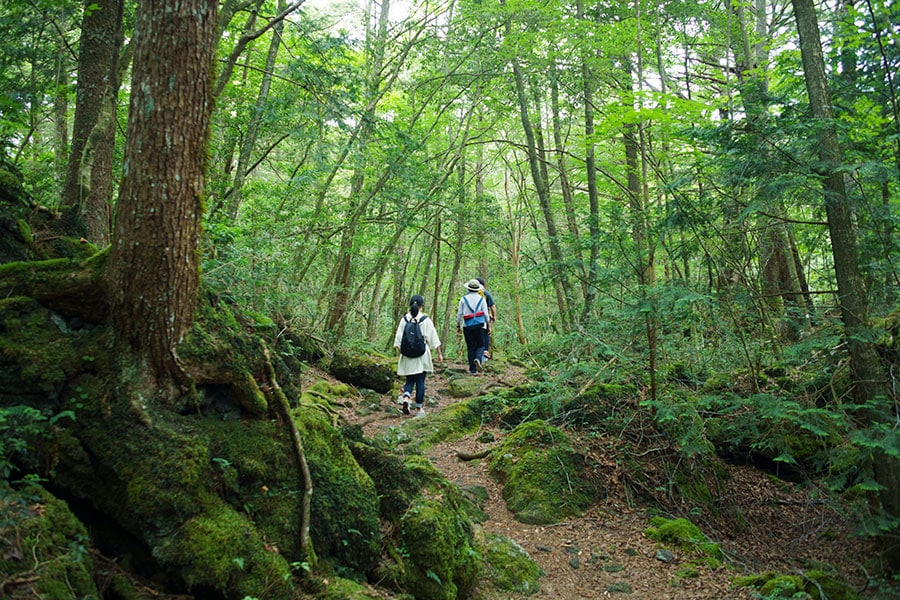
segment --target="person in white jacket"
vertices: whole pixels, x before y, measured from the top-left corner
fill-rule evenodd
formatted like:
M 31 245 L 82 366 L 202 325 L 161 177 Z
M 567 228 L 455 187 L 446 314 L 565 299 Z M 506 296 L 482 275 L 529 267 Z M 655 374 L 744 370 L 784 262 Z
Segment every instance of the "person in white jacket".
M 436 352 L 438 361 L 443 361 L 443 356 L 440 348 L 441 344 L 436 328 L 432 320 L 421 312 L 425 302 L 423 296 L 416 294 L 411 297 L 409 312 L 401 318 L 396 331 L 394 341 L 394 346 L 399 352 L 407 323 L 412 322 L 417 323 L 425 342 L 424 353 L 416 357 L 407 356 L 400 352 L 397 369 L 397 374 L 406 378 L 399 400 L 402 412 L 406 414 L 410 414 L 410 399 L 415 389 L 415 406 L 417 410 L 417 416 L 424 414 L 425 383 L 426 374 L 434 371 L 432 352 Z

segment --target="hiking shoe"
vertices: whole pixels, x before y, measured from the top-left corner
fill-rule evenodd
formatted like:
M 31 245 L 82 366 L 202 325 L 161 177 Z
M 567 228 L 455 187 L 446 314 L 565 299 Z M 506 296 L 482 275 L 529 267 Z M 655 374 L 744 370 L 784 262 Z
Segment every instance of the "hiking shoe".
M 483 361 L 481 360 L 475 359 L 474 364 L 475 362 L 476 371 L 480 373 L 481 372 L 483 372 Z
M 409 394 L 404 393 L 401 397 L 401 410 L 404 415 L 410 415 L 410 409 Z

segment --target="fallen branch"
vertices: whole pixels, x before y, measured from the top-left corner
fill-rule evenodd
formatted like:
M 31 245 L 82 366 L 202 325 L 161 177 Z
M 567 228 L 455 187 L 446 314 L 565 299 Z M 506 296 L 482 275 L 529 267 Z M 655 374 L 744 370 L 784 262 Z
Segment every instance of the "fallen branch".
M 457 452 L 457 457 L 461 460 L 465 461 L 469 461 L 484 458 L 490 454 L 493 449 L 491 448 L 475 453 L 471 453 Z

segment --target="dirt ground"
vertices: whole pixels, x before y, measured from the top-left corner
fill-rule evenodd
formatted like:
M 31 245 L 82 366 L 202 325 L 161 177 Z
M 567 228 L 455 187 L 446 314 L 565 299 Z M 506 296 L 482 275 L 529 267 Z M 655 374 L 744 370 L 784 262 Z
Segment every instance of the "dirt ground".
M 651 599 L 752 599 L 750 590 L 731 586 L 735 576 L 771 571 L 798 575 L 817 563 L 834 564 L 859 592 L 864 593 L 868 578 L 862 564 L 872 553 L 871 545 L 851 535 L 851 525 L 816 495 L 816 489 L 783 482 L 750 466 L 726 466 L 731 475 L 730 487 L 720 500 L 724 512 L 744 516 L 737 524 L 721 519 L 713 522 L 698 515 L 690 517 L 710 539 L 719 543 L 726 556 L 726 566 L 714 569 L 702 568 L 685 577 L 689 558 L 676 550 L 673 559 L 666 563 L 656 555 L 661 546 L 642 533 L 649 525 L 649 511 L 628 496 L 624 485 L 614 486 L 607 497 L 580 516 L 554 525 L 527 525 L 514 520 L 505 505 L 499 483 L 488 475 L 486 460 L 461 460 L 458 453 L 473 454 L 499 442 L 505 433 L 496 424 L 484 424 L 482 429 L 460 440 L 434 445 L 428 452 L 428 457 L 453 483 L 482 486 L 487 490 L 485 531 L 504 535 L 518 542 L 543 569 L 539 592 L 527 597 L 536 600 L 575 600 L 613 597 Z M 430 418 L 456 400 L 444 394 L 449 375 L 465 372 L 465 364 L 443 364 L 427 379 L 426 416 L 406 416 L 386 407 L 396 402 L 393 397 L 384 402 L 385 410 L 359 417 L 351 401 L 341 416 L 349 422 L 361 424 L 365 435 L 372 437 L 384 428 L 401 426 L 405 419 Z M 521 381 L 521 373 L 510 367 L 474 376 L 483 378 L 486 385 L 512 385 Z M 493 595 L 480 590 L 483 600 L 520 600 L 527 596 L 503 592 Z M 486 430 L 493 434 L 494 441 L 489 444 L 479 442 Z M 596 461 L 604 465 L 604 456 L 591 456 Z

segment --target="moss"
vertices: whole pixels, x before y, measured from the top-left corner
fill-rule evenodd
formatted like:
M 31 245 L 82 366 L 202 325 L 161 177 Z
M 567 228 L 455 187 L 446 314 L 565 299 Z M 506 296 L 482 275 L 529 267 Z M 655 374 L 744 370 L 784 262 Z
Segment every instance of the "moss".
M 86 528 L 72 513 L 66 504 L 42 488 L 32 487 L 18 492 L 0 486 L 0 541 L 0 580 L 9 582 L 18 574 L 24 575 L 24 585 L 33 592 L 29 595 L 50 600 L 99 597 L 92 575 L 93 562 L 86 546 L 89 540 Z M 25 589 L 16 587 L 21 593 Z
M 358 442 L 351 444 L 351 449 L 357 461 L 369 475 L 376 488 L 377 495 L 380 499 L 380 513 L 382 517 L 391 522 L 397 521 L 411 505 L 428 478 L 434 478 L 435 472 L 425 472 L 416 468 L 411 468 L 403 458 L 370 444 Z M 427 466 L 434 468 L 426 461 Z
M 321 558 L 331 557 L 347 568 L 358 573 L 364 573 L 372 568 L 377 560 L 381 541 L 378 494 L 372 480 L 356 461 L 340 431 L 332 426 L 328 417 L 318 410 L 295 411 L 295 420 L 303 442 L 313 484 L 311 534 L 317 545 L 317 552 Z
M 649 538 L 657 541 L 672 544 L 680 548 L 698 553 L 719 560 L 723 557 L 719 545 L 709 541 L 697 526 L 687 519 L 681 518 L 671 520 L 660 517 L 653 517 L 651 521 L 651 527 L 647 528 L 644 532 Z
M 418 440 L 417 450 L 423 451 L 432 445 L 445 441 L 457 440 L 476 431 L 480 425 L 482 418 L 473 410 L 470 402 L 457 402 L 449 405 L 439 412 L 433 413 L 426 419 L 411 419 L 404 422 L 403 427 L 412 437 Z
M 577 515 L 591 504 L 600 491 L 586 475 L 585 458 L 571 449 L 567 436 L 560 430 L 541 421 L 531 421 L 520 425 L 507 436 L 499 448 L 492 452 L 489 470 L 503 481 L 503 496 L 516 519 L 527 523 L 544 524 L 557 522 L 569 516 Z
M 266 415 L 268 408 L 268 403 L 264 394 L 258 385 L 252 374 L 248 372 L 244 372 L 236 381 L 236 387 L 238 399 L 242 407 L 251 415 L 257 416 Z
M 466 597 L 474 588 L 479 576 L 480 554 L 474 549 L 470 524 L 442 500 L 434 499 L 423 499 L 412 507 L 400 520 L 400 539 L 407 558 L 404 562 L 403 587 L 413 593 L 417 600 L 451 600 Z
M 230 507 L 210 497 L 202 513 L 182 524 L 179 529 L 154 548 L 154 556 L 165 564 L 177 569 L 190 590 L 210 589 L 243 597 L 293 598 L 289 564 L 278 553 L 266 547 L 255 532 L 253 523 Z
M 454 375 L 449 378 L 447 385 L 446 394 L 453 398 L 463 398 L 475 396 L 483 383 L 481 379 L 474 377 L 462 375 Z
M 360 388 L 366 388 L 374 390 L 380 393 L 387 393 L 391 390 L 395 375 L 396 360 L 388 357 L 370 353 L 364 354 L 340 351 L 336 353 L 328 365 L 328 370 L 331 375 L 342 381 L 347 382 Z
M 803 597 L 815 600 L 859 600 L 859 594 L 853 589 L 835 572 L 827 566 L 823 569 L 816 569 L 810 570 L 800 575 L 787 575 L 770 572 L 766 572 L 749 576 L 737 577 L 732 582 L 734 587 L 747 587 L 757 589 L 761 596 L 768 598 L 790 598 Z
M 89 335 L 70 331 L 63 318 L 42 307 L 34 300 L 22 296 L 0 300 L 0 363 L 3 367 L 0 383 L 4 404 L 26 402 L 34 406 L 51 406 L 57 404 L 69 378 L 75 375 L 83 366 L 82 356 L 92 353 Z
M 383 598 L 384 596 L 374 591 L 369 587 L 348 579 L 337 577 L 331 577 L 322 586 L 322 591 L 316 594 L 317 600 L 367 600 Z
M 351 393 L 350 386 L 344 383 L 334 383 L 324 380 L 319 380 L 312 385 L 306 388 L 306 392 L 317 394 L 324 398 L 333 398 L 346 397 Z
M 536 592 L 539 588 L 539 579 L 544 573 L 540 567 L 517 542 L 506 537 L 494 534 L 486 534 L 484 554 L 490 580 L 498 589 L 518 593 L 529 595 Z
M 33 243 L 34 241 L 33 233 L 31 227 L 25 219 L 17 219 L 18 232 L 22 240 L 29 244 Z

